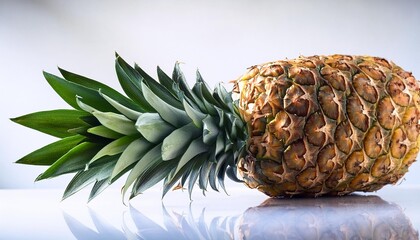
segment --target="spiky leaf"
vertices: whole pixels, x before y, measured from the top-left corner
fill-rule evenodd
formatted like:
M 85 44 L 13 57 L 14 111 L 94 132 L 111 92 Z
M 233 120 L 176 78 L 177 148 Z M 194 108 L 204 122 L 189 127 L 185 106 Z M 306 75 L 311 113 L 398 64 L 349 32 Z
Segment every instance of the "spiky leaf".
M 77 135 L 75 136 L 70 136 L 55 142 L 47 145 L 39 149 L 34 151 L 18 160 L 16 163 L 24 164 L 37 165 L 50 165 L 57 161 L 61 157 L 70 150 L 76 146 L 85 139 L 83 136 Z
M 80 119 L 91 115 L 83 111 L 73 110 L 62 110 L 58 110 L 44 111 L 28 114 L 20 117 L 10 119 L 19 124 L 53 136 L 61 138 L 68 137 L 74 135 L 67 130 L 81 127 L 90 126 Z

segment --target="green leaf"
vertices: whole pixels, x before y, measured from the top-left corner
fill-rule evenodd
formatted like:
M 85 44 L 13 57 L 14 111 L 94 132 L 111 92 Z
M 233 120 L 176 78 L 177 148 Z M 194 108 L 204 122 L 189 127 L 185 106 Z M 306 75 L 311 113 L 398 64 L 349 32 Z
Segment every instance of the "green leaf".
M 174 175 L 176 175 L 180 169 L 196 156 L 201 153 L 208 151 L 209 147 L 203 143 L 203 142 L 202 138 L 198 138 L 194 140 L 193 140 L 184 153 L 179 161 L 176 169 Z
M 193 166 L 192 166 L 190 175 L 188 181 L 188 190 L 190 199 L 191 201 L 192 191 L 193 190 L 195 183 L 196 183 L 199 176 L 200 169 L 203 164 L 204 164 L 205 160 L 204 156 L 202 159 L 201 157 L 198 161 L 197 160 Z
M 204 143 L 211 145 L 212 144 L 217 140 L 217 137 L 219 133 L 219 129 L 217 125 L 214 123 L 213 118 L 211 115 L 207 115 L 207 116 L 203 121 L 203 139 Z
M 219 82 L 219 84 L 214 90 L 213 94 L 213 98 L 219 103 L 218 106 L 228 111 L 231 109 L 232 109 L 232 103 L 233 101 L 231 96 L 221 84 Z
M 140 83 L 142 79 L 138 72 L 137 72 L 130 66 L 121 58 L 117 57 L 115 64 L 116 71 L 119 82 L 124 91 L 128 96 L 131 99 L 141 107 L 144 111 L 141 112 L 155 112 L 155 111 L 146 100 L 143 95 L 142 90 Z
M 60 68 L 58 68 L 63 77 L 67 80 L 72 82 L 83 86 L 94 90 L 100 91 L 111 98 L 115 101 L 123 105 L 128 108 L 132 109 L 135 111 L 140 111 L 140 113 L 143 109 L 131 100 L 112 88 L 102 83 L 83 76 L 70 72 Z
M 79 171 L 85 169 L 86 165 L 90 160 L 102 147 L 102 145 L 88 142 L 83 142 L 75 147 L 69 151 L 55 162 L 43 173 L 37 177 L 36 181 L 57 176 L 68 173 Z
M 143 113 L 138 119 L 135 125 L 136 128 L 142 135 L 145 138 L 150 142 L 155 143 L 161 142 L 163 138 L 164 138 L 170 134 L 174 129 L 174 127 L 163 120 L 162 119 L 157 113 Z
M 178 84 L 180 88 L 189 99 L 194 99 L 194 96 L 193 96 L 189 87 L 186 81 L 185 77 L 180 68 L 179 63 L 180 62 L 176 62 L 174 68 L 172 76 L 172 79 Z
M 131 108 L 127 107 L 124 105 L 111 98 L 102 92 L 102 90 L 99 90 L 100 95 L 116 109 L 128 118 L 135 121 L 141 114 L 140 112 Z
M 189 162 L 185 165 L 178 171 L 175 172 L 173 167 L 171 170 L 169 174 L 167 174 L 163 185 L 162 198 L 162 200 L 167 193 L 181 177 L 185 176 L 185 174 L 189 172 L 191 168 L 195 163 L 194 159 L 191 159 L 193 160 Z M 173 166 L 176 167 L 176 166 L 177 165 Z
M 112 183 L 127 171 L 131 169 L 130 166 L 131 166 L 141 159 L 146 152 L 149 151 L 152 146 L 150 143 L 143 139 L 137 139 L 132 142 L 128 146 L 124 151 L 118 160 L 113 171 L 111 175 L 110 182 Z
M 157 162 L 149 167 L 148 169 L 144 171 L 142 175 L 137 179 L 133 186 L 133 190 L 131 194 L 130 199 L 131 199 L 141 193 L 153 186 L 155 185 L 167 176 L 168 176 L 169 172 L 177 165 L 173 162 Z
M 101 137 L 112 139 L 117 139 L 125 135 L 123 135 L 112 130 L 102 125 L 94 127 L 88 129 L 87 132 Z
M 146 84 L 151 90 L 153 92 L 161 99 L 174 107 L 182 110 L 183 108 L 182 104 L 179 99 L 174 96 L 171 92 L 155 80 L 148 75 L 143 80 Z M 145 72 L 137 65 L 135 65 L 135 69 L 140 72 Z
M 69 133 L 68 130 L 80 127 L 89 126 L 85 122 L 80 119 L 84 117 L 90 116 L 91 115 L 83 111 L 75 110 L 52 110 L 50 111 L 45 111 L 37 112 L 10 119 L 15 122 L 22 125 L 36 130 L 53 136 L 61 138 L 68 137 L 74 135 L 73 133 Z
M 157 73 L 159 81 L 166 89 L 174 95 L 176 96 L 176 92 L 175 92 L 173 87 L 175 83 L 158 65 L 157 69 Z
M 192 123 L 190 123 L 180 128 L 175 130 L 163 140 L 162 149 L 162 156 L 163 160 L 168 160 L 173 159 L 182 154 L 189 145 L 191 141 L 199 136 L 201 131 Z
M 92 200 L 108 187 L 110 184 L 108 180 L 109 179 L 101 179 L 103 180 L 96 181 L 91 191 L 89 196 L 88 201 L 89 203 Z
M 83 136 L 75 135 L 77 136 L 70 136 L 45 146 L 37 150 L 36 150 L 20 159 L 16 163 L 24 164 L 37 165 L 51 165 L 66 153 L 85 139 Z
M 137 178 L 141 177 L 144 172 L 152 166 L 162 161 L 161 150 L 161 144 L 159 144 L 147 152 L 137 163 L 131 171 L 128 176 L 122 190 L 123 199 L 126 192 L 130 186 L 134 183 Z
M 225 143 L 223 134 L 218 134 L 216 142 L 215 151 L 215 155 L 217 156 L 223 152 L 224 152 L 225 147 Z
M 216 164 L 212 164 L 209 175 L 209 183 L 212 189 L 216 191 L 219 191 L 216 183 L 216 178 L 217 180 L 216 173 Z
M 224 182 L 225 177 L 226 173 L 226 169 L 228 165 L 227 163 L 224 163 L 220 165 L 220 168 L 217 174 L 218 181 L 220 186 L 224 191 L 227 195 L 228 194 L 226 190 L 226 188 Z
M 177 165 L 175 170 L 169 175 L 165 181 L 164 186 L 162 197 L 163 198 L 169 190 L 181 176 L 183 176 L 185 172 L 189 170 L 195 162 L 199 161 L 203 157 L 199 154 L 205 153 L 204 152 L 208 151 L 208 146 L 207 146 L 202 142 L 202 138 L 198 138 L 193 141 L 182 156 Z
M 234 181 L 240 183 L 244 182 L 238 178 L 236 172 L 236 167 L 228 166 L 226 170 L 226 173 L 229 178 Z
M 125 135 L 133 135 L 138 133 L 138 132 L 134 126 L 134 122 L 133 122 L 129 119 L 123 115 L 115 113 L 109 112 L 102 112 L 96 111 L 92 113 L 99 121 L 102 125 L 118 133 Z
M 74 194 L 82 189 L 87 186 L 96 181 L 104 179 L 107 179 L 111 173 L 114 165 L 115 165 L 115 161 L 113 161 L 93 168 L 89 168 L 88 170 L 78 172 L 72 179 L 67 186 L 64 192 L 62 199 L 63 200 Z
M 201 166 L 199 176 L 199 187 L 203 190 L 203 194 L 207 189 L 207 188 L 209 176 L 210 171 L 213 164 L 214 163 L 210 162 L 207 161 Z
M 190 104 L 189 105 L 185 99 L 184 98 L 183 103 L 185 111 L 190 118 L 193 122 L 197 128 L 201 128 L 203 125 L 203 120 L 206 116 L 207 115 L 203 113 L 198 110 L 194 109 Z
M 176 127 L 178 126 L 182 126 L 190 122 L 189 118 L 184 111 L 177 108 L 164 101 L 155 94 L 151 89 L 146 86 L 144 82 L 141 83 L 141 84 L 143 91 L 144 96 L 153 108 L 156 109 L 162 118 L 162 119 Z
M 212 115 L 216 115 L 217 113 L 215 109 L 213 104 L 206 100 L 204 96 L 202 91 L 203 87 L 202 86 L 204 83 L 201 81 L 197 81 L 194 86 L 193 88 L 193 92 L 196 94 L 199 99 L 201 99 L 203 107 L 200 107 L 205 109 L 200 109 L 204 112 L 206 112 Z
M 83 102 L 96 109 L 106 112 L 115 112 L 116 110 L 107 102 L 100 96 L 98 91 L 64 79 L 46 72 L 44 72 L 44 76 L 53 89 L 57 92 L 57 94 L 71 106 L 76 109 L 80 109 L 76 101 L 76 96 L 83 98 Z
M 90 161 L 89 164 L 91 164 L 100 158 L 104 157 L 105 156 L 111 156 L 116 155 L 123 152 L 128 146 L 133 141 L 138 137 L 134 136 L 125 136 L 120 138 L 113 141 L 105 146 L 100 150 L 97 153 Z

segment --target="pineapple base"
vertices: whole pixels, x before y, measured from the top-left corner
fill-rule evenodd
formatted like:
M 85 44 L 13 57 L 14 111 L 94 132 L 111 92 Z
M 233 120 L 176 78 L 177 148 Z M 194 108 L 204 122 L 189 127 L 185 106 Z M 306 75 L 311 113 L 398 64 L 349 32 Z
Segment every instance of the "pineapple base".
M 246 186 L 252 189 L 256 189 L 271 197 L 291 197 L 295 196 L 302 197 L 339 196 L 347 195 L 356 192 L 374 192 L 389 184 L 396 184 L 405 174 L 408 170 L 409 166 L 414 162 L 417 154 L 417 150 L 403 160 L 404 166 L 381 177 L 374 177 L 368 173 L 362 173 L 357 175 L 345 174 L 342 169 L 335 169 L 328 173 L 321 173 L 310 168 L 304 169 L 300 172 L 285 172 L 281 164 L 276 163 L 269 159 L 257 159 L 251 155 L 248 155 L 238 161 L 238 170 Z

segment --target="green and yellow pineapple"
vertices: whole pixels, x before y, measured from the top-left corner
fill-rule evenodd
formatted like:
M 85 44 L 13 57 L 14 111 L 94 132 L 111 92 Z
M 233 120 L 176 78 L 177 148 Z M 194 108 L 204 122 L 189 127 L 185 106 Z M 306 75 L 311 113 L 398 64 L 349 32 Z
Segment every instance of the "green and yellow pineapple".
M 56 110 L 33 113 L 12 120 L 23 125 L 60 138 L 60 140 L 35 151 L 20 159 L 18 163 L 50 166 L 37 180 L 50 178 L 69 173 L 76 173 L 64 192 L 64 199 L 93 182 L 90 200 L 124 174 L 128 173 L 122 192 L 131 189 L 131 198 L 163 180 L 163 196 L 171 189 L 187 187 L 190 194 L 196 182 L 203 192 L 210 187 L 215 190 L 224 189 L 224 176 L 275 197 L 298 195 L 318 196 L 323 195 L 342 195 L 357 191 L 375 191 L 387 184 L 398 182 L 415 160 L 419 149 L 420 85 L 410 73 L 385 59 L 366 56 L 333 55 L 305 57 L 268 63 L 251 67 L 244 75 L 234 82 L 234 89 L 229 93 L 221 84 L 211 91 L 198 72 L 196 83 L 190 89 L 177 63 L 171 78 L 158 67 L 156 81 L 138 66 L 131 67 L 118 55 L 116 61 L 116 74 L 127 97 L 100 82 L 60 69 L 63 78 L 44 72 L 45 78 L 53 88 L 74 110 Z

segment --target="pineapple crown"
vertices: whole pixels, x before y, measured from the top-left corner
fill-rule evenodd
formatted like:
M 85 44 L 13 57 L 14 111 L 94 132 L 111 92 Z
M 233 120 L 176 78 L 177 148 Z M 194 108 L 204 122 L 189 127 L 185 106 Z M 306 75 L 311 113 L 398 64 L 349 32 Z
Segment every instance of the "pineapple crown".
M 217 192 L 220 186 L 226 192 L 224 182 L 226 174 L 232 181 L 242 182 L 236 175 L 237 169 L 236 162 L 244 153 L 247 138 L 246 127 L 238 112 L 237 105 L 228 91 L 220 84 L 211 91 L 198 71 L 194 87 L 189 87 L 178 63 L 176 63 L 171 78 L 157 66 L 158 82 L 140 68 L 137 64 L 133 67 L 128 64 L 117 54 L 115 64 L 118 80 L 127 97 L 115 90 L 99 82 L 58 68 L 63 78 L 44 72 L 44 76 L 53 89 L 74 109 L 68 110 L 60 109 L 33 113 L 12 119 L 14 122 L 62 139 L 36 150 L 22 158 L 16 163 L 50 166 L 36 180 L 49 179 L 63 174 L 76 173 L 64 191 L 63 200 L 85 187 L 93 183 L 89 201 L 127 172 L 128 175 L 122 189 L 123 199 L 127 190 L 131 188 L 130 199 L 163 180 L 163 198 L 169 190 L 187 187 L 190 197 L 194 186 L 198 182 L 199 188 L 205 192 L 209 186 Z

